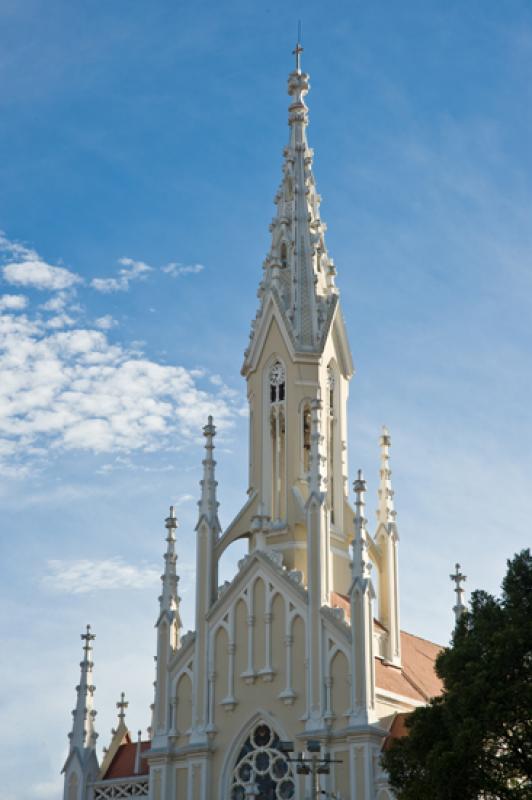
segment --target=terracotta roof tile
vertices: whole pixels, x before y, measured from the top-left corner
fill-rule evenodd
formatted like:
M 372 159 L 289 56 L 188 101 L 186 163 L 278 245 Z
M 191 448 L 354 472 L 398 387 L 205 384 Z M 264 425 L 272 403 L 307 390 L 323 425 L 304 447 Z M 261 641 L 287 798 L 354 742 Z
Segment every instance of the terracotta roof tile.
M 402 664 L 401 668 L 386 664 L 380 659 L 376 657 L 376 684 L 378 688 L 405 696 L 420 702 L 427 702 L 430 698 L 440 695 L 443 690 L 443 685 L 435 671 L 435 660 L 442 647 L 425 639 L 406 632 L 401 631 L 401 652 Z M 331 592 L 331 606 L 344 609 L 347 621 L 350 617 L 350 607 L 349 598 L 336 592 Z M 386 631 L 379 621 L 375 620 L 375 626 L 380 629 Z
M 121 778 L 132 778 L 150 774 L 147 761 L 141 756 L 139 773 L 134 774 L 137 742 L 129 742 L 120 745 L 104 777 L 105 780 Z M 143 741 L 141 744 L 141 753 L 149 749 L 151 745 L 151 741 Z
M 408 735 L 408 730 L 406 726 L 406 720 L 409 715 L 408 713 L 397 713 L 393 720 L 388 734 L 384 741 L 382 750 L 386 750 L 389 749 L 393 741 L 393 740 L 402 738 Z

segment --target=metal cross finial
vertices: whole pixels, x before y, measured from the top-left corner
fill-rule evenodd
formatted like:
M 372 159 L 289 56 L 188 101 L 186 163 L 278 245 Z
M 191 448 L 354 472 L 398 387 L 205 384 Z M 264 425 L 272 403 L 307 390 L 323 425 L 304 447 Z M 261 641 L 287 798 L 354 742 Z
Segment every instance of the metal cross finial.
M 298 21 L 298 37 L 296 46 L 292 54 L 296 56 L 296 70 L 298 73 L 301 72 L 301 60 L 300 56 L 303 51 L 303 48 L 301 44 L 301 21 Z
M 125 699 L 125 694 L 126 693 L 122 692 L 120 697 L 120 701 L 116 703 L 116 706 L 119 710 L 118 717 L 121 722 L 123 722 L 125 718 L 125 711 L 129 704 Z
M 459 563 L 455 563 L 455 573 L 450 575 L 450 579 L 455 582 L 456 586 L 455 592 L 456 591 L 464 592 L 460 584 L 468 578 L 460 572 L 461 567 Z
M 91 651 L 91 641 L 95 639 L 95 634 L 91 634 L 91 628 L 90 624 L 87 624 L 85 633 L 81 634 L 81 638 L 84 642 L 83 649 L 86 655 Z
M 455 583 L 456 603 L 453 609 L 455 616 L 457 622 L 466 609 L 466 608 L 463 602 L 464 590 L 461 584 L 467 579 L 467 576 L 461 573 L 461 568 L 459 563 L 455 563 L 455 573 L 449 576 L 451 580 Z

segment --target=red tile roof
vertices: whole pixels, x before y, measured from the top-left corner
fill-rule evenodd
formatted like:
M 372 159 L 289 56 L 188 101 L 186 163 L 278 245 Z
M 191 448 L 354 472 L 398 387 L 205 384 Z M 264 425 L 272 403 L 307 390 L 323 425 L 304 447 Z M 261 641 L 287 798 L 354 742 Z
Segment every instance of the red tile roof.
M 140 764 L 140 768 L 137 774 L 134 773 L 137 746 L 137 742 L 128 742 L 120 745 L 103 779 L 107 780 L 121 778 L 132 778 L 149 774 L 149 767 L 147 762 L 141 755 Z M 151 741 L 143 741 L 141 744 L 141 754 L 151 747 Z
M 435 671 L 435 660 L 442 648 L 441 646 L 401 630 L 401 656 L 402 664 L 401 668 L 387 664 L 380 658 L 375 658 L 375 672 L 377 688 L 399 694 L 419 702 L 427 702 L 430 698 L 442 694 L 443 686 Z M 349 598 L 336 592 L 331 592 L 331 604 L 344 610 L 347 621 L 350 617 L 350 607 Z M 386 631 L 379 621 L 375 620 L 375 626 L 381 630 Z
M 383 750 L 388 750 L 392 744 L 393 740 L 402 738 L 408 735 L 408 730 L 406 726 L 406 720 L 409 715 L 408 713 L 397 713 L 393 720 L 388 734 L 383 743 Z

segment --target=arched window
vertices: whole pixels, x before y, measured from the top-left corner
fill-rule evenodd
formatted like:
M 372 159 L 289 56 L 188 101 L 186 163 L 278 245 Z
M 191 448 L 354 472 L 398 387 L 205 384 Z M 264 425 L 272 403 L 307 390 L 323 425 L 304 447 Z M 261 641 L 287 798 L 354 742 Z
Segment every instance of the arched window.
M 245 789 L 254 783 L 258 791 L 258 797 L 270 800 L 290 800 L 295 797 L 295 783 L 291 766 L 280 749 L 280 739 L 267 724 L 260 722 L 254 729 L 243 745 L 236 761 L 232 780 L 230 800 L 244 800 L 249 796 Z
M 285 405 L 285 370 L 280 361 L 276 361 L 270 369 L 269 376 L 270 421 L 272 466 L 271 473 L 272 498 L 271 515 L 273 521 L 279 521 L 284 517 L 285 499 L 285 428 L 286 424 Z
M 334 475 L 336 466 L 335 437 L 336 418 L 335 415 L 335 397 L 336 383 L 334 371 L 332 365 L 329 365 L 327 372 L 327 408 L 328 430 L 327 443 L 328 441 L 328 466 L 327 473 L 328 477 L 327 488 L 331 524 L 335 524 L 335 486 Z

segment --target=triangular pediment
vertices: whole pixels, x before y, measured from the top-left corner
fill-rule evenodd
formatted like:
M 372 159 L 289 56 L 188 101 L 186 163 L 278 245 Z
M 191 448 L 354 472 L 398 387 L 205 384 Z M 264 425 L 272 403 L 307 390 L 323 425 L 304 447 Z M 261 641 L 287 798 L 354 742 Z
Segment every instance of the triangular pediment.
M 294 361 L 296 352 L 290 326 L 285 313 L 275 291 L 270 289 L 264 302 L 264 306 L 256 324 L 241 372 L 245 375 L 256 369 L 262 355 L 272 325 L 276 324 L 289 355 Z
M 277 553 L 268 551 L 256 550 L 248 555 L 239 562 L 240 569 L 229 585 L 218 598 L 208 613 L 208 617 L 211 622 L 224 616 L 229 608 L 238 598 L 244 588 L 257 574 L 261 573 L 297 606 L 303 610 L 307 602 L 307 594 L 306 590 L 297 579 L 295 575 L 289 572 L 277 563 Z

